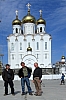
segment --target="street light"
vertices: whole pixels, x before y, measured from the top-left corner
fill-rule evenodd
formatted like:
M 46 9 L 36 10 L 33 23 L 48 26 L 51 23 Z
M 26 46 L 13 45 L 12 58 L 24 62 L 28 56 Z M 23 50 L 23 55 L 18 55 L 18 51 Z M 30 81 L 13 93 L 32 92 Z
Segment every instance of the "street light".
M 54 75 L 55 73 L 55 69 L 56 67 L 54 63 L 52 66 L 52 71 Z

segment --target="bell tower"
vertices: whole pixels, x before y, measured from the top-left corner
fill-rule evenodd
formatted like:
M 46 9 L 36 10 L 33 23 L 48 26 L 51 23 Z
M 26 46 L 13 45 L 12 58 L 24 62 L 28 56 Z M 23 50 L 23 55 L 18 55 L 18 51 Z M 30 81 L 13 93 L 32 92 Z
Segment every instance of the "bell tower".
M 17 19 L 13 20 L 12 24 L 13 28 L 13 34 L 17 33 L 15 34 L 21 34 L 21 22 L 18 18 L 18 10 L 14 11 L 16 12 L 16 18 Z

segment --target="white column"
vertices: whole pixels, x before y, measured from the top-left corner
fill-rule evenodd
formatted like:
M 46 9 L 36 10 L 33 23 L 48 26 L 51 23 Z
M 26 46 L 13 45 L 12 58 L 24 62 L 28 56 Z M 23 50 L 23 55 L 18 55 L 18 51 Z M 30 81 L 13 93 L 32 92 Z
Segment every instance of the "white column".
M 27 40 L 25 35 L 23 41 L 23 45 L 24 57 L 26 55 L 27 47 Z
M 16 56 L 14 57 L 16 57 L 15 60 L 15 64 L 18 64 L 19 63 L 19 59 L 18 55 L 19 57 L 18 52 L 18 47 L 19 43 L 18 45 L 18 39 L 16 39 L 15 42 L 15 48 L 16 46 L 15 51 Z M 17 67 L 17 66 L 16 65 L 16 67 Z
M 33 39 L 32 42 L 32 47 L 31 45 L 32 48 L 32 52 L 34 56 L 35 54 L 35 39 Z
M 11 64 L 11 60 L 10 57 L 11 59 L 10 52 L 10 40 L 8 38 L 8 63 Z
M 43 56 L 43 46 L 44 48 L 43 44 L 43 40 L 40 40 L 40 53 L 41 55 L 40 60 L 42 65 L 44 63 L 43 59 L 44 61 Z
M 51 38 L 49 41 L 49 61 L 51 65 Z

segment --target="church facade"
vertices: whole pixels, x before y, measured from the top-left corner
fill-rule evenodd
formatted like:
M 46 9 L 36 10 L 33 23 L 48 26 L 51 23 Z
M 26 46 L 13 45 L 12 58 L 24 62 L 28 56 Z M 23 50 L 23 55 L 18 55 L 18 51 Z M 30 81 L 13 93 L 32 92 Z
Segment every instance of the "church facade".
M 27 66 L 32 68 L 33 71 L 34 69 L 34 62 L 38 62 L 39 66 L 42 68 L 52 68 L 51 63 L 51 42 L 52 38 L 50 34 L 46 33 L 45 29 L 46 31 L 46 22 L 42 17 L 42 12 L 40 9 L 40 13 L 38 21 L 37 19 L 36 21 L 35 17 L 30 14 L 30 6 L 31 6 L 28 2 L 27 6 L 28 8 L 27 15 L 22 18 L 22 20 L 19 20 L 18 15 L 18 11 L 16 11 L 16 18 L 12 21 L 13 33 L 11 34 L 7 37 L 8 43 L 8 62 L 11 66 L 12 69 L 17 69 L 21 68 L 20 64 L 23 60 Z

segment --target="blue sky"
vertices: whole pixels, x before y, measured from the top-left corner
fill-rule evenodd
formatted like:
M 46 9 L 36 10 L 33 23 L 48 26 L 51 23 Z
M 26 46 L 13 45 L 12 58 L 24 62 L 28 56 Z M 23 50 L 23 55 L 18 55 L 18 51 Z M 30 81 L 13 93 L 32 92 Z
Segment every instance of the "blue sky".
M 7 36 L 11 34 L 12 34 L 12 22 L 15 18 L 15 11 L 17 10 L 19 11 L 18 14 L 20 20 L 22 20 L 22 19 L 27 13 L 27 9 L 26 4 L 29 3 L 31 4 L 30 10 L 32 15 L 36 18 L 36 21 L 39 17 L 39 12 L 40 8 L 43 12 L 42 11 L 42 16 L 46 21 L 46 33 L 51 34 L 52 38 L 52 63 L 54 63 L 61 60 L 61 56 L 63 55 L 66 56 L 66 0 L 0 0 L 0 21 L 1 19 L 0 26 L 0 53 L 4 54 L 3 58 L 3 62 L 4 64 L 7 63 L 7 58 L 8 54 L 7 49 Z

